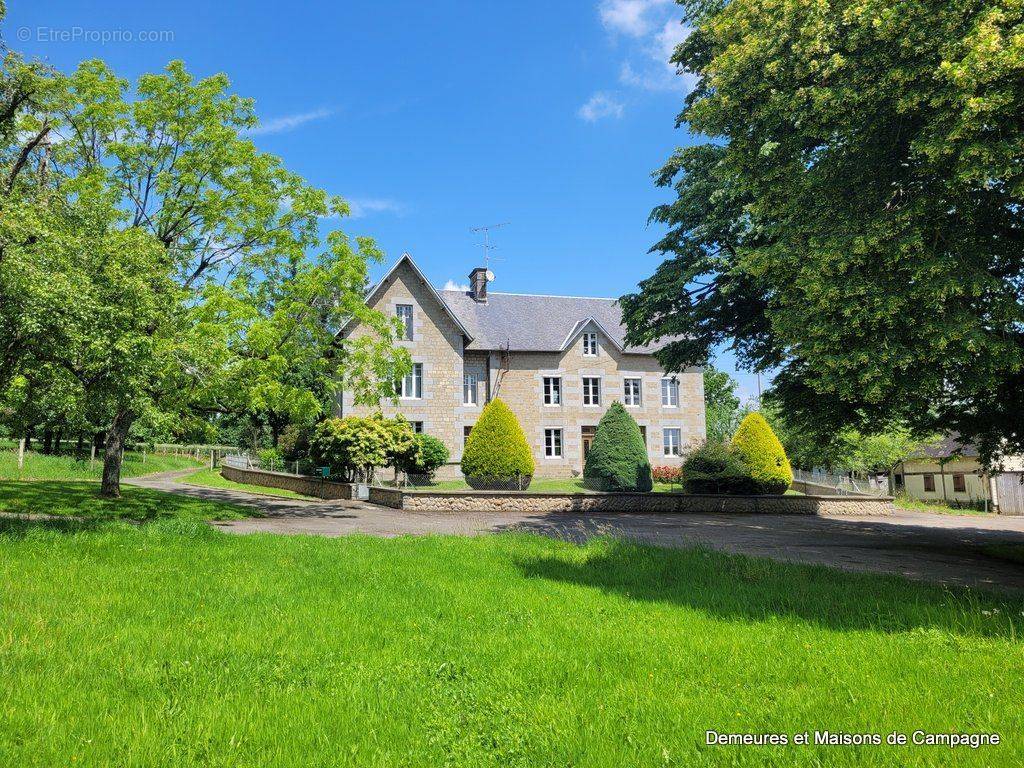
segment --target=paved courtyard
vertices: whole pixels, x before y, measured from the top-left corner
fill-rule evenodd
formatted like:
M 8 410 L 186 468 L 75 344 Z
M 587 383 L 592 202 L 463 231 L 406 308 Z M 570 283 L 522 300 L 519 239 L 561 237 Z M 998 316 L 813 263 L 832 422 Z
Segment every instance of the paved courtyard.
M 355 533 L 384 536 L 443 534 L 472 535 L 512 530 L 531 532 L 578 542 L 597 536 L 616 536 L 661 546 L 705 546 L 720 550 L 796 562 L 822 564 L 848 570 L 896 573 L 910 578 L 962 585 L 1000 587 L 1024 592 L 1024 564 L 1007 561 L 985 551 L 990 545 L 1008 543 L 1024 545 L 1024 517 L 958 516 L 902 511 L 893 516 L 863 518 L 709 514 L 661 514 L 595 515 L 531 513 L 458 515 L 406 512 L 353 501 L 301 501 L 181 484 L 181 473 L 167 473 L 127 481 L 140 486 L 255 507 L 263 517 L 219 523 L 217 527 L 232 533 L 267 533 L 336 536 Z

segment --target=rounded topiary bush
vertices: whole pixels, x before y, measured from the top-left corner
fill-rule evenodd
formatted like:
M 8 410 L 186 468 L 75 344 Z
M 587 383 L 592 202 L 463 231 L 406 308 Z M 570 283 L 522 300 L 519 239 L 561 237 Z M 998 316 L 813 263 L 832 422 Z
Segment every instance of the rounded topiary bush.
M 718 442 L 708 442 L 699 447 L 688 455 L 681 468 L 681 479 L 685 493 L 698 494 L 723 494 L 740 495 L 757 493 L 758 489 L 744 460 L 730 445 Z
M 793 482 L 793 473 L 784 449 L 782 445 L 768 423 L 760 413 L 753 412 L 744 418 L 732 439 L 732 447 L 745 463 L 752 478 L 757 486 L 757 493 L 783 494 Z
M 412 448 L 399 458 L 398 468 L 409 476 L 410 481 L 415 483 L 421 480 L 429 481 L 435 471 L 448 462 L 450 455 L 447 446 L 437 438 L 425 433 L 414 434 Z
M 524 433 L 512 411 L 499 399 L 494 399 L 486 405 L 467 439 L 460 466 L 470 486 L 476 489 L 525 489 L 529 484 L 534 471 L 534 460 Z
M 653 487 L 652 470 L 640 429 L 634 420 L 619 402 L 613 402 L 600 421 L 587 457 L 583 473 L 584 485 L 595 490 L 609 491 L 650 492 Z

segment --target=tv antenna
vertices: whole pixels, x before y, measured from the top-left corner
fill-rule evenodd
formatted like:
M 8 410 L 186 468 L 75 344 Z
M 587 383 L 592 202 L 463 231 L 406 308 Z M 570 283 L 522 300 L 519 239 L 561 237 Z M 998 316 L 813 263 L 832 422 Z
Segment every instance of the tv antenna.
M 489 235 L 490 230 L 499 228 L 507 225 L 511 222 L 502 222 L 502 223 L 470 228 L 473 233 L 483 232 L 484 238 L 484 242 L 482 246 L 484 250 L 484 267 L 489 269 L 489 265 L 490 261 L 503 261 L 503 259 L 491 256 L 491 251 L 497 249 L 498 246 L 490 244 Z

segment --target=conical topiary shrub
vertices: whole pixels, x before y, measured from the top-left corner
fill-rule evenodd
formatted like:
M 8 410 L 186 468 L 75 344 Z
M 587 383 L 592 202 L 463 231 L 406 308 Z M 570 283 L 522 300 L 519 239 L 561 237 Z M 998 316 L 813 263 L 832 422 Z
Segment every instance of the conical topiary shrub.
M 639 427 L 622 405 L 617 401 L 612 404 L 599 422 L 586 462 L 583 473 L 585 486 L 595 490 L 609 491 L 650 492 L 653 487 L 652 472 L 650 463 Z
M 749 469 L 752 478 L 760 493 L 783 494 L 793 482 L 793 474 L 788 458 L 782 445 L 768 423 L 760 413 L 755 412 L 749 414 L 744 418 L 732 439 L 732 445 Z
M 461 463 L 462 471 L 471 487 L 480 490 L 526 490 L 534 473 L 534 460 L 524 433 L 512 411 L 499 399 L 494 399 L 486 405 L 467 439 Z

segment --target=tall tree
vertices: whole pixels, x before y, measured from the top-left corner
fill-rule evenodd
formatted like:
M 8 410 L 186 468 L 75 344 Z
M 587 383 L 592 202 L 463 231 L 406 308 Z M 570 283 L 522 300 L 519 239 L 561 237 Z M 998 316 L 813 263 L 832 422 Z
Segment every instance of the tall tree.
M 292 299 L 270 312 L 280 336 L 269 340 L 260 336 L 267 326 L 243 321 L 266 312 L 267 289 L 252 286 L 290 275 L 289 291 L 302 292 L 318 280 L 352 277 L 342 270 L 363 270 L 361 277 L 320 289 L 317 297 L 353 311 L 364 281 L 366 260 L 376 254 L 369 240 L 352 245 L 339 234 L 329 244 L 337 270 L 319 267 L 308 275 L 303 266 L 307 253 L 321 247 L 320 220 L 349 212 L 343 200 L 311 187 L 272 156 L 259 152 L 245 134 L 256 124 L 252 102 L 229 93 L 224 74 L 196 81 L 180 62 L 172 62 L 163 73 L 142 75 L 133 90 L 100 61 L 87 61 L 66 78 L 57 78 L 57 95 L 40 103 L 22 121 L 21 131 L 31 124 L 45 125 L 56 140 L 44 149 L 32 147 L 23 162 L 37 174 L 45 167 L 49 191 L 68 205 L 86 201 L 103 214 L 89 231 L 101 244 L 123 239 L 123 260 L 140 259 L 134 271 L 87 271 L 88 295 L 108 301 L 91 308 L 101 321 L 89 332 L 103 337 L 87 349 L 100 350 L 109 358 L 90 385 L 109 408 L 102 492 L 119 496 L 120 461 L 131 426 L 148 409 L 184 413 L 217 401 L 244 347 L 250 362 L 260 359 L 261 395 L 277 408 L 295 395 L 287 381 L 269 382 L 287 356 L 264 345 L 308 339 L 309 317 L 331 320 L 325 304 L 302 307 Z M 359 349 L 332 349 L 341 375 L 357 378 L 354 367 L 390 382 L 408 360 L 387 339 L 394 325 L 379 318 L 376 326 L 385 337 Z M 144 283 L 127 290 L 124 282 L 134 274 Z M 224 302 L 224 285 L 233 285 L 234 301 Z M 82 331 L 81 321 L 67 324 Z
M 735 394 L 738 384 L 727 372 L 717 370 L 713 365 L 704 366 L 703 377 L 707 440 L 711 442 L 721 443 L 729 440 L 739 423 L 741 417 L 740 400 Z
M 742 363 L 757 370 L 777 369 L 772 392 L 790 422 L 825 442 L 840 429 L 903 420 L 914 432 L 953 429 L 978 442 L 987 457 L 1024 449 L 1024 117 L 1024 7 L 1001 0 L 982 0 L 964 5 L 927 0 L 806 3 L 785 0 L 686 3 L 686 21 L 694 31 L 676 51 L 672 61 L 698 77 L 678 121 L 708 142 L 678 150 L 656 177 L 658 184 L 675 188 L 677 200 L 654 210 L 652 217 L 670 228 L 655 249 L 669 256 L 656 273 L 622 301 L 632 344 L 678 334 L 660 356 L 669 370 L 706 362 L 711 345 L 732 343 Z

